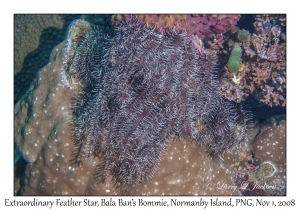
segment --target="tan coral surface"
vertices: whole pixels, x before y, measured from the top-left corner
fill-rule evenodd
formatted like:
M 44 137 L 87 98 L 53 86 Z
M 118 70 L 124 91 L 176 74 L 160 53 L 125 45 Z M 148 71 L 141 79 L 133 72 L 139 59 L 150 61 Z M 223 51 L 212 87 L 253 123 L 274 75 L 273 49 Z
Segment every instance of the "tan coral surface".
M 206 152 L 204 147 L 198 147 L 193 141 L 173 141 L 171 146 L 167 149 L 159 168 L 156 172 L 154 178 L 135 187 L 124 189 L 115 188 L 109 181 L 103 184 L 95 183 L 93 172 L 98 161 L 97 159 L 86 159 L 80 166 L 73 166 L 70 162 L 72 147 L 70 122 L 72 118 L 71 104 L 76 90 L 69 87 L 66 81 L 63 69 L 65 60 L 70 58 L 63 53 L 72 53 L 72 48 L 64 42 L 53 50 L 51 62 L 40 71 L 30 89 L 15 106 L 15 141 L 24 159 L 28 162 L 22 186 L 17 178 L 15 178 L 15 193 L 19 191 L 23 195 L 118 195 L 122 194 L 133 195 L 238 195 L 238 191 L 219 186 L 223 185 L 228 186 L 232 185 L 229 163 L 236 161 L 236 156 L 228 154 L 224 161 L 217 156 L 213 157 Z M 69 33 L 70 36 L 74 35 L 79 27 L 86 27 L 79 22 L 74 29 L 75 33 Z

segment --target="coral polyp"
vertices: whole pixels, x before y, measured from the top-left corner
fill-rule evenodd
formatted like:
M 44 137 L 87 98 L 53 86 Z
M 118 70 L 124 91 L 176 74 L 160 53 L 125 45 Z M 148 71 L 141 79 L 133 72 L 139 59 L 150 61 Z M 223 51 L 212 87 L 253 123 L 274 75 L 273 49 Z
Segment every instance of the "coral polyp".
M 133 17 L 129 21 L 120 23 L 113 33 L 104 33 L 93 29 L 83 37 L 74 55 L 72 64 L 66 72 L 70 80 L 79 81 L 83 89 L 77 94 L 73 107 L 73 138 L 75 145 L 72 162 L 81 164 L 85 158 L 98 157 L 102 160 L 96 170 L 96 177 L 103 182 L 108 176 L 112 177 L 112 182 L 117 186 L 137 184 L 152 177 L 165 151 L 172 139 L 177 138 L 186 139 L 190 137 L 196 141 L 198 145 L 206 145 L 213 153 L 222 155 L 247 138 L 246 131 L 250 125 L 251 114 L 243 110 L 240 106 L 226 100 L 219 93 L 219 84 L 216 67 L 217 57 L 213 51 L 206 50 L 196 41 L 189 38 L 186 33 L 178 33 L 175 28 L 171 28 L 164 34 L 160 34 L 156 28 L 148 29 Z

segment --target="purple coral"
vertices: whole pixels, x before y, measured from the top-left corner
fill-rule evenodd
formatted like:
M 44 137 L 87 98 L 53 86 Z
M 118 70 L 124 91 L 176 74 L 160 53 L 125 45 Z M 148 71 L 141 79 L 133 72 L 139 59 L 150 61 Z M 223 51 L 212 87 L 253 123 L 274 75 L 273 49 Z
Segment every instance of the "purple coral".
M 241 15 L 232 14 L 228 15 L 224 14 L 166 14 L 159 14 L 155 15 L 151 14 L 138 14 L 137 18 L 140 23 L 145 24 L 149 28 L 153 28 L 156 24 L 160 28 L 160 32 L 164 34 L 172 27 L 176 27 L 177 31 L 181 32 L 186 31 L 188 36 L 192 36 L 196 35 L 202 39 L 206 37 L 212 38 L 215 36 L 230 30 L 235 27 Z M 122 19 L 121 15 L 116 15 L 112 17 L 112 21 L 116 24 Z M 124 20 L 130 20 L 131 16 L 130 14 L 124 15 Z
M 222 154 L 246 138 L 246 129 L 248 128 L 250 115 L 239 107 L 223 99 L 219 92 L 219 84 L 215 68 L 217 57 L 213 52 L 198 49 L 185 33 L 179 33 L 174 30 L 168 30 L 164 36 L 152 29 L 148 29 L 133 17 L 128 21 L 120 24 L 115 30 L 115 36 L 111 37 L 99 32 L 93 31 L 85 35 L 74 57 L 74 63 L 68 71 L 70 78 L 79 80 L 84 85 L 82 93 L 78 94 L 74 104 L 74 113 L 73 136 L 76 147 L 73 154 L 73 162 L 80 164 L 85 158 L 93 155 L 101 158 L 102 162 L 97 168 L 96 175 L 103 182 L 107 176 L 112 176 L 112 181 L 117 185 L 137 184 L 152 177 L 157 166 L 161 160 L 164 151 L 173 137 L 178 136 L 182 138 L 191 137 L 200 145 L 204 143 L 215 153 Z

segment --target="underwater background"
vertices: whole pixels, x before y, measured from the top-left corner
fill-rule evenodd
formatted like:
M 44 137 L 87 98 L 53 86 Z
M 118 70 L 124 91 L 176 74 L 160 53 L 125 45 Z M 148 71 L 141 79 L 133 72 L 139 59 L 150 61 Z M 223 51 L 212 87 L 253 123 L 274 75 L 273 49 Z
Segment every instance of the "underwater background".
M 15 180 L 14 191 L 15 195 L 286 195 L 286 188 L 286 16 L 282 14 L 258 15 L 209 14 L 135 15 L 137 25 L 131 22 L 133 15 L 30 15 L 20 14 L 14 16 L 14 76 L 15 132 L 14 136 L 15 150 Z M 190 141 L 182 141 L 190 136 L 195 139 L 195 131 L 187 129 L 182 131 L 173 122 L 173 112 L 164 116 L 163 126 L 156 130 L 162 130 L 155 146 L 149 141 L 143 144 L 161 151 L 154 157 L 149 155 L 151 170 L 138 175 L 147 166 L 145 161 L 139 162 L 137 158 L 130 161 L 118 148 L 122 145 L 133 144 L 122 140 L 117 142 L 105 140 L 99 141 L 99 136 L 114 135 L 105 132 L 120 122 L 116 116 L 122 113 L 123 107 L 116 102 L 116 98 L 126 104 L 126 86 L 116 85 L 117 92 L 106 92 L 99 96 L 94 94 L 102 89 L 98 87 L 107 83 L 107 88 L 120 75 L 105 73 L 97 73 L 101 65 L 118 72 L 118 60 L 127 62 L 126 51 L 138 51 L 136 46 L 123 44 L 124 40 L 142 40 L 156 32 L 150 40 L 166 36 L 166 42 L 173 45 L 168 29 L 176 27 L 173 36 L 183 37 L 179 45 L 192 47 L 195 51 L 181 62 L 192 59 L 193 54 L 201 54 L 200 67 L 209 70 L 211 76 L 199 76 L 199 80 L 195 80 L 195 96 L 197 87 L 207 79 L 214 85 L 204 84 L 203 88 L 206 99 L 218 95 L 215 103 L 203 102 L 203 106 L 210 107 L 208 119 L 197 123 L 189 122 L 194 128 L 202 131 L 198 135 L 209 140 Z M 133 88 L 138 87 L 143 88 L 145 78 L 130 72 L 129 80 Z M 96 117 L 97 103 L 109 108 L 109 114 L 104 113 L 99 114 L 101 123 L 91 123 Z M 157 104 L 163 110 L 173 106 L 172 100 L 163 97 Z M 127 137 L 130 125 L 143 126 L 141 121 L 127 122 Z M 157 123 L 160 118 L 158 113 L 157 117 L 149 118 L 150 125 Z M 177 131 L 172 134 L 163 134 L 171 125 Z M 233 121 L 235 127 L 221 127 L 224 122 Z M 237 106 L 237 111 L 225 111 L 226 106 Z M 127 95 L 133 98 L 142 91 L 138 90 Z M 244 112 L 239 109 L 251 112 L 251 117 L 237 113 Z M 140 26 L 145 27 L 148 31 L 139 35 Z M 127 150 L 135 154 L 136 147 L 131 145 Z M 132 58 L 132 62 L 139 62 L 145 65 L 142 59 Z M 97 176 L 108 176 L 99 184 Z M 221 186 L 238 186 L 237 191 Z M 102 50 L 90 52 L 89 49 L 98 48 L 98 42 Z M 163 141 L 167 138 L 179 138 L 178 141 Z M 175 59 L 178 60 L 192 50 L 188 50 Z M 184 116 L 178 124 L 186 125 Z M 121 127 L 120 132 L 114 139 L 123 136 Z M 230 138 L 223 134 L 230 129 Z M 162 83 L 154 82 L 159 90 Z M 157 47 L 157 53 L 165 54 Z M 125 90 L 123 96 L 118 88 Z M 148 64 L 155 61 L 150 57 Z M 186 107 L 193 107 L 188 101 Z M 69 161 L 75 158 L 75 165 Z M 252 125 L 248 127 L 248 117 Z M 113 154 L 118 154 L 118 158 L 114 158 Z M 95 129 L 105 124 L 104 128 Z M 169 87 L 171 83 L 162 88 Z

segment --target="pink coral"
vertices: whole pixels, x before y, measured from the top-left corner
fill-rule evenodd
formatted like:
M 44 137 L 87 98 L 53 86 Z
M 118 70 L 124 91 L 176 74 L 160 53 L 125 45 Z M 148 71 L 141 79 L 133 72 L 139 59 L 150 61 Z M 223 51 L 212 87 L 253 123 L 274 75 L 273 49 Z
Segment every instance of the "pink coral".
M 239 70 L 237 77 L 241 78 L 240 83 L 238 87 L 242 94 L 246 96 L 250 94 L 259 101 L 271 107 L 274 106 L 280 106 L 284 107 L 286 104 L 286 48 L 285 37 L 282 32 L 282 28 L 285 24 L 283 22 L 286 18 L 279 16 L 257 15 L 256 21 L 254 24 L 255 33 L 252 34 L 248 33 L 248 39 L 241 44 L 243 51 L 241 59 L 243 63 L 240 65 L 245 67 Z M 223 52 L 219 51 L 219 58 L 223 57 L 228 60 L 227 48 L 223 48 Z M 227 42 L 229 49 L 233 46 L 233 42 L 230 38 Z M 274 20 L 275 18 L 281 26 L 271 24 L 271 20 Z M 225 78 L 232 79 L 227 70 L 223 76 Z M 217 45 L 214 43 L 209 43 L 212 49 Z M 225 91 L 222 91 L 224 96 Z M 229 37 L 234 39 L 234 37 Z
M 269 18 L 261 19 L 257 18 L 260 22 L 255 22 L 254 25 L 257 33 L 250 36 L 246 42 L 244 42 L 242 46 L 245 53 L 243 59 L 247 60 L 248 64 L 246 70 L 246 74 L 242 84 L 249 93 L 253 94 L 256 99 L 270 106 L 285 106 L 286 102 L 285 95 L 286 83 L 285 79 L 286 75 L 286 54 L 285 49 L 286 47 L 285 42 L 280 43 L 281 28 L 278 26 L 271 26 Z M 267 30 L 262 26 L 271 27 Z
M 157 24 L 161 29 L 163 33 L 170 28 L 175 26 L 177 31 L 186 31 L 189 36 L 196 35 L 203 40 L 206 37 L 213 38 L 215 35 L 223 33 L 234 28 L 238 21 L 241 15 L 236 15 L 232 14 L 228 15 L 224 14 L 192 14 L 188 15 L 188 14 L 177 15 L 158 14 L 153 15 L 149 14 L 144 15 L 140 13 L 137 17 L 140 23 L 146 24 L 151 28 Z M 122 15 L 117 15 L 112 17 L 112 19 L 117 25 L 121 19 L 122 21 Z M 130 19 L 130 15 L 123 15 L 126 20 Z

